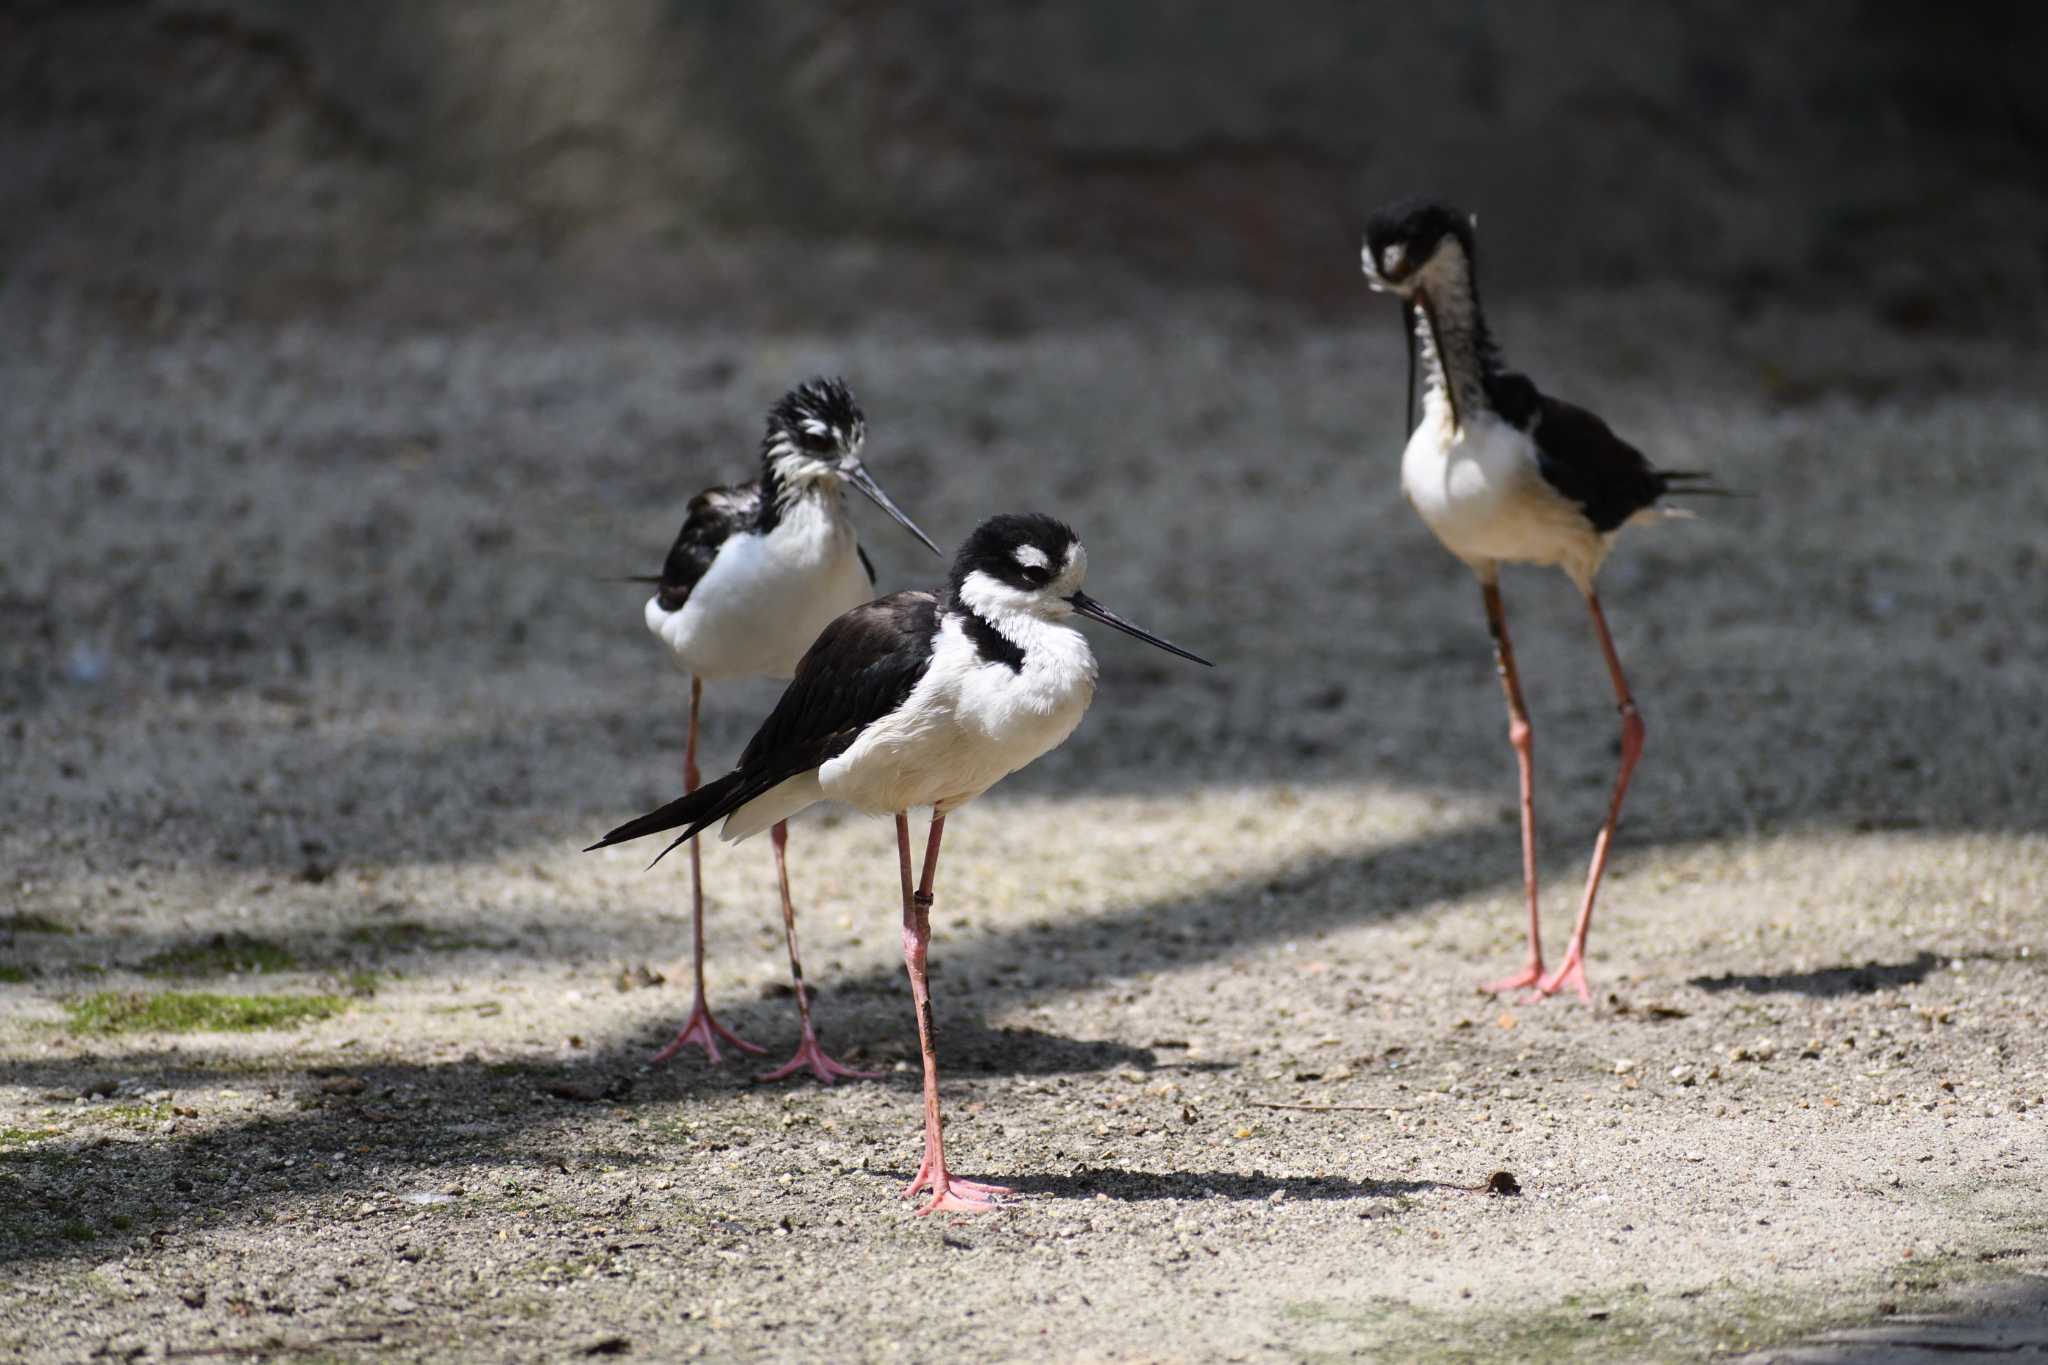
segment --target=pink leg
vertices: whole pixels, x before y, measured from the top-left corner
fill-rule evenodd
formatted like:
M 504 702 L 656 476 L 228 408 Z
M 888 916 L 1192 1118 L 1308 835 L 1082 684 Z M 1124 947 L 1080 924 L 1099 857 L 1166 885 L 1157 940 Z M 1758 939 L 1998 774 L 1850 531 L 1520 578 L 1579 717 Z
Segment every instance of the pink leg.
M 1484 582 L 1482 586 L 1489 627 L 1495 647 L 1497 669 L 1505 692 L 1510 718 L 1509 737 L 1518 759 L 1523 870 L 1528 914 L 1529 958 L 1524 968 L 1513 975 L 1481 984 L 1480 991 L 1502 993 L 1537 985 L 1543 976 L 1533 803 L 1533 734 L 1524 705 L 1502 601 L 1497 582 Z
M 900 812 L 896 817 L 904 908 L 903 944 L 917 1015 L 923 1063 L 925 1125 L 924 1154 L 916 1175 L 903 1192 L 907 1198 L 928 1187 L 934 1197 L 919 1210 L 920 1215 L 939 1211 L 986 1212 L 1000 1208 L 997 1197 L 1015 1192 L 1005 1187 L 968 1181 L 952 1176 L 945 1165 L 939 1106 L 934 1029 L 926 971 L 931 893 L 945 817 L 935 814 L 932 819 L 921 881 L 914 893 L 912 887 L 908 816 Z
M 714 1020 L 705 1000 L 701 859 L 697 840 L 689 842 L 693 913 L 693 945 L 695 997 L 691 1015 L 672 1041 L 651 1058 L 651 1064 L 664 1064 L 688 1045 L 702 1045 L 708 1062 L 715 1065 L 720 1061 L 719 1038 L 742 1050 L 761 1054 L 766 1050 L 742 1039 Z M 686 747 L 685 776 L 686 792 L 695 790 L 701 784 L 697 758 L 698 723 L 702 686 L 701 680 L 693 675 Z
M 1597 891 L 1608 860 L 1623 801 L 1644 742 L 1646 729 L 1630 693 L 1597 595 L 1589 592 L 1587 599 L 1622 717 L 1621 762 L 1606 817 L 1596 842 L 1581 906 L 1563 962 L 1554 974 L 1540 982 L 1537 989 L 1546 996 L 1569 984 L 1582 999 L 1590 1003 L 1591 993 L 1585 976 L 1584 959 L 1585 947 Z
M 827 1085 L 837 1078 L 878 1079 L 882 1073 L 861 1071 L 844 1066 L 822 1052 L 814 1033 L 803 972 L 798 954 L 793 907 L 786 861 L 787 822 L 779 822 L 772 827 L 771 840 L 774 848 L 788 951 L 801 1025 L 801 1041 L 794 1057 L 787 1064 L 756 1077 L 759 1082 L 778 1081 L 806 1069 Z

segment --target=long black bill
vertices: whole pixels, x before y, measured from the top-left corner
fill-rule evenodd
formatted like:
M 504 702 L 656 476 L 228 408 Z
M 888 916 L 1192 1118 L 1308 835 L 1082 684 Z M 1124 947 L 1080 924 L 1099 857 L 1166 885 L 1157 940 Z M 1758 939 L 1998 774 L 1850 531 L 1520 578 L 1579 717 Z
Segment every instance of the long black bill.
M 1206 666 L 1213 666 L 1211 661 L 1171 643 L 1120 617 L 1083 592 L 1076 592 L 1067 598 L 1077 614 L 1112 627 L 1175 655 Z
M 842 472 L 850 482 L 936 555 L 943 557 L 943 552 L 888 496 L 860 462 L 854 461 L 841 466 Z
M 1400 312 L 1407 354 L 1407 372 L 1406 389 L 1407 411 L 1406 433 L 1412 434 L 1416 425 L 1416 410 L 1417 352 L 1416 319 L 1413 304 L 1403 299 Z

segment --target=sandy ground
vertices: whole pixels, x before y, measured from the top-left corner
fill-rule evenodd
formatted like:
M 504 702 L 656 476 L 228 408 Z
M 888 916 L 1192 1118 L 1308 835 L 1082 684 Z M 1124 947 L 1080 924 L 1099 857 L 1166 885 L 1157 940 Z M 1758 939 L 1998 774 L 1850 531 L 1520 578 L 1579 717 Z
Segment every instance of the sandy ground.
M 1708 467 L 1755 496 L 1628 539 L 1602 582 L 1650 734 L 1593 942 L 1597 1005 L 1482 998 L 1472 982 L 1515 965 L 1520 928 L 1512 761 L 1474 587 L 1399 501 L 1400 350 L 1382 299 L 1318 321 L 1246 300 L 1056 282 L 919 309 L 785 302 L 736 318 L 726 292 L 636 295 L 613 274 L 608 294 L 430 280 L 311 312 L 193 292 L 96 295 L 16 285 L 0 299 L 0 708 L 0 1353 L 22 1358 L 563 1359 L 567 1357 L 1137 1359 L 1867 1358 L 1955 1342 L 2048 1343 L 2048 963 L 2048 553 L 2038 353 L 1651 290 L 1496 307 L 1509 354 L 1674 467 Z M 689 491 L 746 472 L 761 410 L 790 380 L 844 370 L 869 407 L 871 466 L 942 542 L 998 509 L 1055 510 L 1088 539 L 1097 597 L 1220 663 L 1207 672 L 1109 636 L 1097 705 L 1070 743 L 950 822 L 932 958 L 954 1164 L 1024 1192 L 997 1217 L 919 1220 L 896 1194 L 916 1159 L 916 1040 L 900 963 L 889 824 L 828 810 L 797 823 L 791 858 L 827 1046 L 891 1074 L 874 1084 L 755 1086 L 746 1064 L 645 1066 L 688 1007 L 685 866 L 578 846 L 677 789 L 684 689 L 639 623 L 641 591 L 600 580 L 656 567 Z M 1536 728 L 1550 945 L 1558 951 L 1616 755 L 1616 726 L 1582 608 L 1560 575 L 1519 572 L 1506 585 Z M 765 844 L 708 851 L 714 1004 L 780 1058 L 795 1040 Z M 254 1033 L 83 1028 L 103 992 L 309 997 L 320 1018 Z M 708 767 L 730 760 L 775 692 L 754 684 L 709 693 Z M 886 588 L 930 579 L 938 566 L 879 517 L 860 513 Z M 829 262 L 828 281 L 892 279 L 887 260 Z

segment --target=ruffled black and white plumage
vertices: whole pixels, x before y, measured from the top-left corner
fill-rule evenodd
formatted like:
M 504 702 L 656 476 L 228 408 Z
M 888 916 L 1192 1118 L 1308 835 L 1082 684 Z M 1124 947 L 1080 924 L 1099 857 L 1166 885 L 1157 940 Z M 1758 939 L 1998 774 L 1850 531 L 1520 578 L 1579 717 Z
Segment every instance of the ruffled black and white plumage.
M 1368 226 L 1363 267 L 1373 287 L 1397 294 L 1427 372 L 1424 413 L 1403 454 L 1402 483 L 1408 499 L 1442 542 L 1489 582 L 1508 561 L 1559 566 L 1587 591 L 1622 526 L 1674 514 L 1663 500 L 1674 494 L 1716 492 L 1708 475 L 1659 469 L 1588 410 L 1543 393 L 1529 377 L 1506 368 L 1478 300 L 1474 231 L 1469 217 L 1438 201 L 1414 198 L 1376 213 Z
M 761 444 L 761 478 L 750 483 L 710 488 L 693 498 L 644 612 L 647 626 L 668 645 L 679 666 L 704 681 L 747 676 L 788 676 L 799 656 L 827 621 L 873 596 L 875 570 L 857 538 L 844 495 L 848 484 L 860 490 L 936 554 L 937 548 L 880 489 L 859 458 L 866 434 L 865 416 L 842 379 L 814 379 L 790 391 L 770 409 Z

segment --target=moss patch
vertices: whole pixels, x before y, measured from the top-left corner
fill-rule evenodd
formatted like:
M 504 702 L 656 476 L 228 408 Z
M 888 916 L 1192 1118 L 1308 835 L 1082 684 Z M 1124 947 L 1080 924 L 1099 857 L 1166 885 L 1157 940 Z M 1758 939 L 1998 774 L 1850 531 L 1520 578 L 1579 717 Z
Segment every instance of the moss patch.
M 174 1116 L 174 1107 L 166 1103 L 149 1104 L 130 1104 L 110 1106 L 96 1111 L 92 1116 L 100 1120 L 139 1130 L 150 1128 Z
M 153 976 L 189 977 L 223 975 L 239 972 L 267 973 L 289 970 L 297 965 L 294 955 L 280 943 L 239 933 L 221 933 L 202 942 L 176 946 L 153 955 L 140 964 L 140 971 Z
M 486 949 L 498 946 L 483 938 L 429 925 L 416 920 L 399 920 L 386 923 L 359 925 L 347 931 L 344 937 L 349 943 L 365 946 L 381 952 L 397 952 L 417 950 L 436 951 L 456 951 L 470 949 Z
M 30 973 L 28 968 L 15 964 L 0 964 L 0 983 L 20 984 L 30 980 Z
M 1505 1313 L 1475 1304 L 1469 1312 L 1432 1311 L 1388 1299 L 1365 1306 L 1317 1301 L 1295 1302 L 1281 1311 L 1296 1333 L 1294 1355 L 1304 1361 L 1354 1360 L 1360 1351 L 1398 1351 L 1402 1358 L 1437 1365 L 1513 1360 L 1633 1361 L 1704 1358 L 1780 1346 L 1838 1328 L 1871 1324 L 1894 1312 L 1924 1313 L 1944 1309 L 1959 1292 L 1998 1273 L 1978 1258 L 1958 1255 L 1902 1263 L 1895 1275 L 1871 1276 L 1853 1284 L 1770 1292 L 1726 1283 L 1676 1295 L 1653 1295 L 1638 1282 L 1603 1293 L 1567 1295 L 1548 1307 Z
M 347 1009 L 348 999 L 337 995 L 286 995 L 248 996 L 193 992 L 134 993 L 130 992 L 102 992 L 68 1003 L 71 1031 L 83 1033 L 159 1032 L 232 1032 L 295 1027 L 304 1022 L 327 1018 Z
M 70 927 L 46 915 L 34 912 L 20 911 L 0 916 L 0 934 L 32 933 L 51 934 L 69 934 L 73 932 Z

